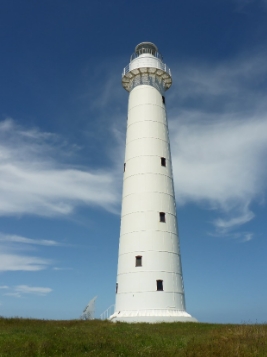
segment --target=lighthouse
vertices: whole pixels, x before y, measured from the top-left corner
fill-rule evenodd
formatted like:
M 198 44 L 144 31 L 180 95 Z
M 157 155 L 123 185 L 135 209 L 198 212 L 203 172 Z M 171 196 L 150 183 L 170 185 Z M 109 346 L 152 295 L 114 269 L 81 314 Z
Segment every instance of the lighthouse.
M 177 220 L 172 165 L 167 121 L 165 92 L 169 89 L 172 83 L 171 71 L 163 61 L 156 45 L 150 42 L 143 42 L 136 46 L 135 51 L 131 57 L 129 65 L 124 68 L 122 75 L 122 86 L 129 92 L 127 126 L 125 159 L 124 164 L 121 221 L 116 291 L 115 313 L 109 317 L 111 321 L 138 322 L 157 322 L 198 321 L 186 312 Z

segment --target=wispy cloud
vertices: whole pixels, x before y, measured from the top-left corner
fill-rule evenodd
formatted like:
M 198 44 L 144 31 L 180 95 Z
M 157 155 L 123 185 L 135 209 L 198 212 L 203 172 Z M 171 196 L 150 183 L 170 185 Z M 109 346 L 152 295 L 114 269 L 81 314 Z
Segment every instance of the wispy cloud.
M 63 143 L 54 135 L 31 129 L 27 130 L 20 127 L 11 119 L 7 119 L 0 124 L 0 137 L 1 141 L 0 148 L 0 193 L 1 197 L 0 208 L 0 215 L 30 214 L 44 216 L 70 215 L 78 205 L 93 205 L 102 207 L 112 211 L 118 202 L 118 197 L 115 173 L 108 170 L 91 170 L 87 168 L 82 169 L 75 166 L 66 164 L 62 147 Z
M 253 233 L 246 233 L 244 236 L 242 241 L 245 242 L 251 241 L 253 239 L 254 235 Z
M 17 292 L 11 292 L 9 293 L 5 293 L 4 296 L 8 296 L 18 298 L 22 297 L 21 296 L 21 294 Z
M 0 233 L 0 272 L 13 271 L 37 271 L 45 269 L 53 263 L 50 259 L 43 258 L 36 256 L 31 255 L 26 251 L 33 246 L 41 246 L 52 247 L 60 245 L 55 241 L 51 240 L 33 239 L 15 235 L 11 235 Z
M 170 130 L 171 136 L 175 184 L 178 204 L 183 204 L 190 202 L 206 203 L 209 208 L 216 209 L 224 213 L 224 217 L 216 219 L 213 223 L 217 229 L 224 233 L 230 229 L 237 227 L 253 219 L 254 215 L 250 208 L 251 201 L 264 197 L 266 188 L 267 170 L 265 159 L 267 155 L 267 109 L 266 98 L 267 58 L 265 54 L 252 57 L 246 56 L 230 62 L 212 66 L 180 64 L 173 72 L 177 75 L 176 79 L 178 83 L 170 97 Z
M 0 233 L 0 242 L 13 243 L 29 244 L 34 245 L 51 246 L 55 246 L 59 245 L 59 243 L 53 240 L 33 239 L 15 235 L 11 235 Z
M 6 287 L 10 290 L 6 293 L 2 295 L 7 296 L 19 298 L 26 294 L 38 295 L 39 296 L 44 296 L 52 292 L 52 289 L 47 287 L 34 287 L 26 285 L 16 285 L 18 286 L 10 287 L 11 288 Z
M 198 118 L 200 123 L 189 121 L 180 125 L 171 124 L 174 172 L 175 177 L 178 203 L 207 201 L 213 208 L 219 208 L 225 211 L 239 208 L 246 218 L 252 219 L 253 215 L 248 213 L 249 202 L 262 195 L 266 186 L 266 168 L 264 162 L 267 152 L 267 118 L 260 117 L 251 121 L 243 121 L 223 119 L 218 115 L 212 116 L 216 123 L 205 123 L 205 119 L 210 118 L 208 114 L 199 113 Z M 189 117 L 184 112 L 184 118 Z
M 2 251 L 0 254 L 0 272 L 11 271 L 37 271 L 41 270 L 46 269 L 51 262 L 49 259 L 46 259 L 38 257 L 25 255 L 4 253 Z
M 254 216 L 253 212 L 246 210 L 244 211 L 242 215 L 228 219 L 229 220 L 218 218 L 220 219 L 215 220 L 214 223 L 217 228 L 223 231 L 228 231 L 226 230 L 233 227 L 237 227 L 244 224 L 248 222 L 254 218 Z
M 231 231 L 229 232 L 226 230 L 217 230 L 217 231 L 210 233 L 212 232 L 207 233 L 211 236 L 216 237 L 223 237 L 230 240 L 234 240 L 240 243 L 246 243 L 254 239 L 255 234 L 254 233 L 240 230 L 235 232 Z
M 27 285 L 19 285 L 15 287 L 15 291 L 22 294 L 29 294 L 42 295 L 46 295 L 51 292 L 52 292 L 52 290 L 51 288 L 43 287 L 31 287 Z

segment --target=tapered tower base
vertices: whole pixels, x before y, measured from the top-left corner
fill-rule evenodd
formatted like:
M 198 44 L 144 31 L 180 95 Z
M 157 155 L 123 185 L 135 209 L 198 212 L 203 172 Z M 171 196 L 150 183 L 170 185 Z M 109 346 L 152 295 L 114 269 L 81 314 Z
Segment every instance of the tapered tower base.
M 174 310 L 141 310 L 139 311 L 135 310 L 133 311 L 125 311 L 117 312 L 110 316 L 109 320 L 113 322 L 141 323 L 143 322 L 147 323 L 178 322 L 199 322 L 189 314 L 184 311 Z

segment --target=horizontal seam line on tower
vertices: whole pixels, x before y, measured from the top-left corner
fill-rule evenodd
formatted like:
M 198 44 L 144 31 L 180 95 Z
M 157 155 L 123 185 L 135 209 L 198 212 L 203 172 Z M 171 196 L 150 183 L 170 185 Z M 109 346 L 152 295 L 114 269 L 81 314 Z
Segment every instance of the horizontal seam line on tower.
M 144 291 L 140 290 L 141 291 L 132 291 L 118 292 L 117 295 L 121 294 L 122 295 L 131 294 L 136 294 L 153 293 L 157 293 L 161 292 L 167 294 L 175 294 L 184 295 L 184 292 L 176 291 L 157 290 L 148 290 Z M 124 311 L 137 311 L 135 310 L 121 310 Z M 175 311 L 183 311 L 187 312 L 184 310 L 179 310 L 175 309 Z M 171 310 L 169 309 L 156 309 L 159 310 Z M 155 309 L 150 309 L 153 310 L 157 310 Z M 144 309 L 143 311 L 145 311 Z
M 141 231 L 137 230 L 139 231 L 131 231 L 126 233 L 120 234 L 120 237 L 122 237 L 129 234 L 144 232 L 148 232 L 148 230 L 139 230 Z M 176 235 L 178 238 L 179 240 L 179 234 L 174 232 L 168 231 L 157 230 L 153 230 L 153 233 L 154 232 L 167 233 Z M 180 245 L 178 242 L 178 246 L 180 247 Z M 149 230 L 149 232 L 152 231 L 152 230 Z
M 141 120 L 137 121 L 136 121 L 128 125 L 127 124 L 127 129 L 133 125 L 146 122 L 151 122 L 161 124 L 167 128 L 168 128 L 167 124 L 165 123 L 154 120 L 144 120 L 140 121 Z M 128 120 L 129 122 L 129 119 Z
M 147 154 L 145 155 L 141 155 L 135 156 L 125 161 L 126 162 L 127 162 L 137 157 L 153 157 L 160 158 L 163 156 L 159 155 L 153 155 L 155 154 L 151 155 L 153 154 L 149 155 Z M 168 159 L 170 158 L 164 158 L 168 161 L 172 161 Z
M 121 214 L 121 218 L 122 218 L 129 215 L 137 213 L 152 212 L 157 212 L 157 213 L 160 211 L 152 210 L 145 210 L 140 211 L 133 211 L 133 212 L 122 215 Z M 163 212 L 166 213 L 176 218 L 176 214 L 171 213 L 166 211 L 167 212 Z M 165 223 L 165 224 L 168 222 L 162 222 L 158 221 L 158 223 L 163 223 L 161 224 Z
M 137 252 L 152 252 L 167 253 L 176 255 L 180 256 L 180 253 L 173 252 L 165 250 L 133 250 L 135 251 L 131 251 L 126 253 L 120 253 L 119 256 L 130 254 L 136 253 L 137 255 Z
M 145 270 L 141 272 L 143 273 L 165 273 L 178 275 L 182 276 L 182 273 L 177 273 L 172 270 Z M 135 274 L 139 274 L 140 272 L 141 271 L 134 271 L 128 270 L 127 272 L 123 273 L 118 273 L 117 276 L 122 275 L 126 275 L 130 273 Z M 138 266 L 137 268 L 139 268 Z
M 127 176 L 127 172 L 125 171 L 124 177 L 125 175 L 124 180 L 125 180 L 130 177 L 132 176 L 141 175 L 151 174 L 155 175 L 159 175 L 167 177 L 171 179 L 173 178 L 171 174 L 171 176 L 166 174 L 167 173 L 155 172 L 151 171 L 147 172 L 140 172 L 133 174 Z M 139 156 L 134 157 L 137 158 L 141 156 Z M 127 160 L 125 163 L 126 163 L 129 161 Z M 130 158 L 129 162 L 131 160 Z
M 163 139 L 155 137 L 149 136 L 151 137 L 144 137 L 146 136 L 138 138 L 128 141 L 130 140 L 127 141 L 126 139 L 126 146 L 135 141 L 145 139 L 152 139 L 159 140 L 163 142 L 168 144 L 169 147 L 169 141 L 167 141 Z
M 172 176 L 167 175 L 163 173 L 153 172 L 147 172 L 143 173 L 138 173 L 130 175 L 127 176 L 125 173 L 124 177 L 125 176 L 123 181 L 127 179 L 128 178 L 133 177 L 131 176 L 144 175 L 148 174 L 159 175 L 164 176 L 169 178 L 172 179 Z
M 133 312 L 142 311 L 140 312 L 149 311 L 172 311 L 183 312 L 187 312 L 184 310 L 182 310 L 178 308 L 169 306 L 166 308 L 150 308 L 152 309 L 144 308 L 142 310 L 142 308 L 134 310 L 125 309 L 121 309 L 121 312 Z M 118 292 L 118 294 L 121 293 L 121 294 L 124 292 Z M 180 293 L 177 294 L 184 294 L 184 292 Z M 118 311 L 114 312 L 117 313 L 117 312 Z M 153 291 L 154 293 L 154 290 Z
M 165 107 L 158 104 L 152 103 L 142 103 L 144 104 L 140 104 L 132 106 L 133 107 L 128 108 L 128 114 L 133 108 L 137 108 L 137 107 L 150 105 L 161 108 L 162 109 L 164 109 L 165 114 L 166 112 L 166 111 Z M 167 114 L 166 117 L 167 119 Z
M 159 191 L 146 191 L 149 193 L 162 193 L 171 197 L 174 199 L 175 199 L 175 196 L 168 193 L 163 192 Z M 135 192 L 125 195 L 123 195 L 122 198 L 125 198 L 132 195 L 141 194 L 142 194 L 143 196 L 144 192 L 138 192 L 140 193 Z
M 146 230 L 143 230 L 133 231 L 126 233 L 120 234 L 120 236 L 122 236 L 133 233 L 148 232 L 152 231 L 153 230 L 151 230 L 144 229 Z M 168 233 L 176 235 L 178 238 L 179 236 L 178 234 L 171 231 L 164 230 L 166 231 L 158 230 L 154 230 L 153 231 L 154 232 Z

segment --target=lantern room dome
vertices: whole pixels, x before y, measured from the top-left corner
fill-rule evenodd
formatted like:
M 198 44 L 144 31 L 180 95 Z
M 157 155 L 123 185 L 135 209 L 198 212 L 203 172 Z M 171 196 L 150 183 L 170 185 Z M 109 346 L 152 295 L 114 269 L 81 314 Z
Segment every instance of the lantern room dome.
M 146 54 L 151 55 L 161 60 L 162 62 L 163 58 L 159 52 L 157 46 L 151 42 L 142 42 L 135 47 L 135 51 L 132 55 L 130 59 L 130 61 L 131 61 L 140 56 Z

